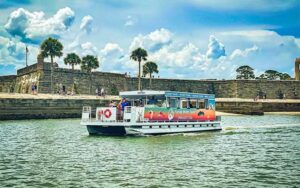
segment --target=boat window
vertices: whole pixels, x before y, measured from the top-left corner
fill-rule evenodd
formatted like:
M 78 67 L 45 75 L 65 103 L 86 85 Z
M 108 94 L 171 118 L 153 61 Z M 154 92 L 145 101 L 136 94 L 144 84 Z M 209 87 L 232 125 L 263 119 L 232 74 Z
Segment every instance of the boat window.
M 153 96 L 152 97 L 151 96 L 147 102 L 147 107 L 166 107 L 168 106 L 165 98 L 161 97 Z
M 192 99 L 188 99 L 186 100 L 182 100 L 182 108 L 196 108 L 196 105 L 197 101 Z
M 142 107 L 145 105 L 146 101 L 146 99 L 143 99 L 139 98 L 141 99 L 135 99 L 130 101 L 131 106 Z
M 205 109 L 208 109 L 209 107 L 208 99 L 205 99 Z
M 208 100 L 208 102 L 207 109 L 211 110 L 215 110 L 215 100 Z
M 170 102 L 169 103 L 171 108 L 177 108 L 178 106 L 177 102 L 178 104 L 177 100 L 178 102 L 177 98 L 170 98 L 169 100 Z
M 200 109 L 204 109 L 205 108 L 205 104 L 204 100 L 198 100 L 198 104 L 196 108 Z

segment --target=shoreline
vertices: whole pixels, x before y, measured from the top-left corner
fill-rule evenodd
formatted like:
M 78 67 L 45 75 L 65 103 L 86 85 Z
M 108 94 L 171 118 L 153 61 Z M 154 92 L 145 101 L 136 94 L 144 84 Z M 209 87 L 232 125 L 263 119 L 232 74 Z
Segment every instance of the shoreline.
M 244 114 L 242 114 L 230 113 L 218 111 L 216 111 L 216 116 L 240 116 Z
M 264 112 L 264 115 L 293 115 L 293 116 L 295 115 L 300 116 L 300 111 L 290 112 L 286 112 L 281 111 L 277 112 Z M 216 111 L 216 115 L 219 116 L 239 116 L 246 115 L 244 114 L 229 113 L 218 111 Z
M 94 117 L 96 107 L 102 107 L 107 106 L 110 100 L 119 101 L 121 97 L 114 95 L 99 96 L 91 95 L 76 95 L 72 96 L 68 95 L 48 94 L 42 94 L 34 95 L 30 94 L 8 93 L 0 93 L 0 120 L 34 119 L 63 118 L 80 118 L 82 114 L 82 106 L 91 106 L 93 110 L 93 115 Z M 263 102 L 258 101 L 254 101 L 250 99 L 224 98 L 216 98 L 216 115 L 221 116 L 253 115 L 300 115 L 300 99 L 296 100 L 290 99 L 278 100 L 280 99 L 270 99 Z
M 293 112 L 265 112 L 265 115 L 299 115 L 300 117 L 300 111 L 297 111 Z
M 0 93 L 0 99 L 68 99 L 72 100 L 77 99 L 81 99 L 98 100 L 96 99 L 103 100 L 121 100 L 121 98 L 119 96 L 115 95 L 106 95 L 103 97 L 104 96 L 86 95 L 68 95 L 50 94 L 35 94 L 37 95 L 29 94 L 11 93 Z
M 89 95 L 82 94 L 70 95 L 48 94 L 40 93 L 36 95 L 31 94 L 11 93 L 6 93 L 0 92 L 0 99 L 51 99 L 92 99 L 117 100 L 121 100 L 121 98 L 117 95 L 105 95 L 105 97 L 101 96 Z M 259 99 L 256 101 L 252 100 L 254 99 L 236 98 L 216 98 L 216 102 L 243 102 L 264 103 L 299 103 L 300 105 L 300 99 Z

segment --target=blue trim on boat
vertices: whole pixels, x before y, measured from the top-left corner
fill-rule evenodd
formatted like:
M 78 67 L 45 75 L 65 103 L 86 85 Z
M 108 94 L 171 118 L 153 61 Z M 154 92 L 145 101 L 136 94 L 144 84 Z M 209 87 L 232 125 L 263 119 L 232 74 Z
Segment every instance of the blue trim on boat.
M 165 94 L 166 97 L 182 98 L 199 99 L 213 99 L 215 98 L 214 94 L 202 94 L 196 93 L 182 92 L 166 91 Z

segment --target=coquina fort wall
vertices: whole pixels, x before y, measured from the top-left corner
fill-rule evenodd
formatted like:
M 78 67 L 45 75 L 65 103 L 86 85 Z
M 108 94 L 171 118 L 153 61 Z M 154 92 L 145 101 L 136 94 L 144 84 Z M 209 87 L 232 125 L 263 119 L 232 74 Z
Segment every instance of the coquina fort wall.
M 281 81 L 277 80 L 273 81 L 265 80 L 194 80 L 172 79 L 154 78 L 152 82 L 152 89 L 157 90 L 187 91 L 189 92 L 206 93 L 215 94 L 217 98 L 252 98 L 256 97 L 258 93 L 265 93 L 267 98 L 273 99 L 280 98 L 284 93 L 285 98 L 292 99 L 300 99 L 300 81 L 291 80 L 289 81 Z M 118 94 L 119 91 L 132 90 L 136 90 L 137 86 L 137 78 L 128 77 L 123 74 L 110 73 L 104 72 L 93 72 L 91 75 L 79 70 L 74 70 L 55 67 L 53 74 L 54 91 L 56 92 L 64 86 L 67 91 L 71 91 L 73 87 L 77 94 L 94 94 L 97 87 L 98 88 L 104 88 L 106 94 Z M 50 84 L 51 86 L 51 70 L 50 63 L 46 63 L 39 59 L 38 63 L 32 65 L 18 70 L 16 75 L 0 77 L 0 92 L 30 93 L 32 81 L 37 84 L 39 93 L 51 93 Z M 142 78 L 142 89 L 149 89 L 149 79 Z

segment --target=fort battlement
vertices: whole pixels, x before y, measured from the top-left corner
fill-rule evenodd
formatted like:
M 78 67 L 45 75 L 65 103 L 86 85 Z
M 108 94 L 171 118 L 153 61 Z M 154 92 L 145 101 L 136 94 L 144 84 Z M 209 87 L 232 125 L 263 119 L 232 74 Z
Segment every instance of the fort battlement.
M 266 98 L 272 99 L 276 99 L 283 96 L 288 99 L 300 99 L 300 81 L 290 80 L 285 81 L 275 80 L 197 80 L 179 79 L 153 78 L 151 89 L 159 90 L 185 91 L 189 92 L 206 93 L 215 94 L 217 98 L 255 98 L 258 94 L 263 93 Z M 119 91 L 132 90 L 136 90 L 138 83 L 138 79 L 135 77 L 128 77 L 123 74 L 104 72 L 92 72 L 91 75 L 80 70 L 72 70 L 55 66 L 53 70 L 53 87 L 55 92 L 59 91 L 63 85 L 67 92 L 74 89 L 77 94 L 95 94 L 96 88 L 103 88 L 107 94 L 118 94 Z M 38 63 L 32 65 L 18 70 L 17 75 L 0 77 L 0 92 L 30 93 L 30 89 L 33 82 L 37 84 L 39 93 L 51 93 L 51 64 L 39 60 Z M 142 89 L 149 89 L 149 78 L 142 78 Z

